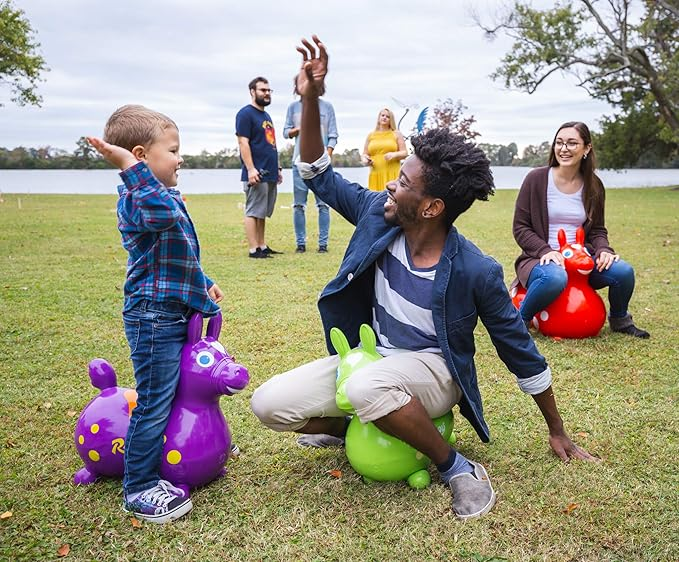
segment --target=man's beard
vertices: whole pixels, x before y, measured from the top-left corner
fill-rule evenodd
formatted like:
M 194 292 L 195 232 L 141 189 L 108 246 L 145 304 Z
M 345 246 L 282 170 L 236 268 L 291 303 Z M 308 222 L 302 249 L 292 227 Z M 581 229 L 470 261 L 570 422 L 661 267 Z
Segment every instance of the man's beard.
M 270 105 L 271 101 L 270 97 L 267 101 L 267 98 L 255 96 L 255 103 L 260 106 L 263 107 Z
M 385 213 L 384 217 L 385 223 L 389 225 L 390 226 L 399 226 L 400 222 L 397 215 L 395 214 L 388 216 Z
M 417 221 L 417 210 L 410 210 L 406 208 L 402 209 L 397 209 L 388 216 L 385 212 L 384 219 L 387 224 L 391 226 L 400 226 L 402 227 L 406 224 L 415 224 Z

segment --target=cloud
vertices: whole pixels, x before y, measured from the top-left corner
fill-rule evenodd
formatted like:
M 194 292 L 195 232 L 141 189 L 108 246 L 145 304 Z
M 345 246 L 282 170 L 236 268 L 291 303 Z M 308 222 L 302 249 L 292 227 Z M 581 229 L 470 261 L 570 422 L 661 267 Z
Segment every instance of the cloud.
M 270 109 L 282 147 L 286 142 L 281 136 L 286 108 L 292 100 L 292 77 L 299 67 L 300 57 L 294 48 L 300 37 L 316 33 L 327 43 L 331 58 L 327 98 L 335 106 L 340 134 L 338 150 L 362 146 L 380 107 L 391 107 L 399 118 L 404 112 L 392 98 L 423 107 L 445 98 L 461 99 L 476 118 L 483 142 L 517 142 L 520 147 L 549 139 L 558 124 L 573 117 L 591 123 L 610 107 L 590 99 L 567 78 L 554 77 L 533 96 L 503 90 L 488 77 L 511 44 L 504 38 L 489 43 L 469 18 L 470 1 L 347 1 L 337 4 L 309 1 L 280 2 L 272 0 L 249 2 L 155 0 L 106 2 L 22 0 L 21 4 L 33 26 L 50 70 L 39 90 L 45 100 L 42 108 L 7 105 L 0 109 L 3 123 L 0 133 L 0 146 L 55 146 L 70 149 L 82 134 L 99 134 L 112 110 L 126 103 L 141 103 L 168 114 L 180 125 L 183 152 L 190 153 L 236 146 L 233 120 L 238 109 L 249 102 L 247 84 L 254 75 L 266 75 L 275 91 Z M 404 131 L 410 127 L 418 112 L 411 111 L 404 122 Z M 492 10 L 498 3 L 491 0 L 481 4 Z

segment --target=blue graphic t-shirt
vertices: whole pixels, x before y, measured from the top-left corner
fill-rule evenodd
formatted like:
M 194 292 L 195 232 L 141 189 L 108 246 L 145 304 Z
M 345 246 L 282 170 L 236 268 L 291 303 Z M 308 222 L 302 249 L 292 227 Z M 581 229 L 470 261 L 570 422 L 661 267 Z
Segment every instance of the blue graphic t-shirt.
M 248 138 L 254 166 L 259 170 L 262 182 L 276 182 L 278 178 L 278 158 L 277 154 L 275 132 L 272 120 L 268 113 L 260 110 L 252 105 L 247 105 L 240 110 L 236 116 L 236 136 Z M 244 164 L 242 166 L 241 181 L 248 181 L 247 169 Z

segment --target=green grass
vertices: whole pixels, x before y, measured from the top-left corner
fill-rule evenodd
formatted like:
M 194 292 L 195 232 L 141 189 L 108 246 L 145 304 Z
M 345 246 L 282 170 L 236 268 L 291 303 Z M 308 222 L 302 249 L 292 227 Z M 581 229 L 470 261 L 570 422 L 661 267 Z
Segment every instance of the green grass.
M 116 367 L 121 385 L 134 383 L 120 313 L 126 257 L 117 234 L 114 196 L 5 195 L 0 208 L 0 511 L 13 515 L 0 521 L 0 559 L 55 560 L 59 546 L 70 544 L 69 560 L 620 560 L 679 560 L 678 395 L 677 318 L 679 192 L 666 189 L 608 190 L 607 219 L 613 247 L 637 269 L 637 287 L 631 307 L 637 324 L 653 333 L 649 341 L 636 341 L 604 329 L 598 338 L 581 341 L 535 339 L 553 368 L 556 396 L 569 433 L 604 462 L 563 464 L 549 452 L 544 422 L 531 398 L 521 393 L 495 353 L 482 326 L 477 329 L 477 366 L 492 443 L 483 445 L 463 417 L 456 415 L 460 450 L 486 465 L 498 494 L 498 504 L 487 517 L 463 523 L 451 516 L 449 491 L 435 481 L 427 490 L 415 491 L 400 483 L 366 485 L 350 468 L 341 450 L 311 451 L 297 448 L 293 435 L 276 433 L 261 427 L 248 407 L 254 388 L 275 374 L 325 354 L 316 302 L 317 294 L 336 271 L 352 229 L 334 214 L 329 255 L 295 255 L 290 195 L 282 194 L 274 218 L 267 223 L 270 245 L 287 253 L 272 260 L 248 260 L 242 225 L 242 198 L 236 195 L 188 196 L 188 205 L 201 237 L 204 268 L 224 289 L 222 344 L 251 370 L 252 383 L 241 395 L 220 401 L 243 455 L 230 463 L 227 477 L 193 493 L 194 512 L 172 525 L 135 527 L 121 510 L 121 483 L 104 480 L 88 487 L 73 487 L 71 477 L 82 466 L 71 440 L 78 413 L 95 394 L 87 375 L 87 363 L 94 357 L 106 357 Z M 488 203 L 477 203 L 458 223 L 459 230 L 502 263 L 510 282 L 517 249 L 510 232 L 515 191 L 501 191 Z M 315 212 L 311 210 L 308 247 L 315 250 Z M 343 471 L 339 480 L 325 473 L 333 468 Z

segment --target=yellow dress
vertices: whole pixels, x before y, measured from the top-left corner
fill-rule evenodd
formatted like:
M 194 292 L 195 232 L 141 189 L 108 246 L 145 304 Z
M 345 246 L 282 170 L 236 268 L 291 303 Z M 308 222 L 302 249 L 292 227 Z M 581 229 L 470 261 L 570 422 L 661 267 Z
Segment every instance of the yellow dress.
M 372 164 L 368 182 L 369 189 L 375 191 L 381 191 L 385 189 L 387 182 L 393 181 L 398 177 L 400 170 L 400 160 L 385 161 L 384 155 L 389 152 L 395 152 L 399 150 L 395 132 L 391 130 L 381 131 L 377 130 L 370 133 L 368 141 L 367 152 L 368 156 L 372 159 Z

